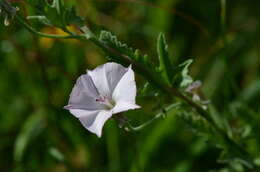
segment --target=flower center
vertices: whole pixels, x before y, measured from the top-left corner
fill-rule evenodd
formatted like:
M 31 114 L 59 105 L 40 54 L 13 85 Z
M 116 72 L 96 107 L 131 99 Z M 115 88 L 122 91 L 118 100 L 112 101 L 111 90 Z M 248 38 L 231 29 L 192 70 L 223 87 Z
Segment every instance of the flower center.
M 109 97 L 104 96 L 101 96 L 95 100 L 101 104 L 106 105 L 104 106 L 108 109 L 112 109 L 114 107 L 115 103 L 113 100 L 108 98 Z

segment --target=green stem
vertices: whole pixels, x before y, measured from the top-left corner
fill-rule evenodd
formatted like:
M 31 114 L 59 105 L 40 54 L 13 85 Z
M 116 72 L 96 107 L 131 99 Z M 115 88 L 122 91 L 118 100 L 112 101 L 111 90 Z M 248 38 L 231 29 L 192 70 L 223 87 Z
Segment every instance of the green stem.
M 88 30 L 88 34 L 91 34 L 92 36 L 87 35 L 88 40 L 92 41 L 95 44 L 103 49 L 104 51 L 117 56 L 122 60 L 120 61 L 124 61 L 129 64 L 132 64 L 134 68 L 155 86 L 164 92 L 168 94 L 179 98 L 188 104 L 196 110 L 199 115 L 200 115 L 208 121 L 222 137 L 225 141 L 225 142 L 231 149 L 236 150 L 238 151 L 241 156 L 245 158 L 247 161 L 252 162 L 252 161 L 248 153 L 238 144 L 231 139 L 223 129 L 219 127 L 211 117 L 210 114 L 199 105 L 181 93 L 180 91 L 173 87 L 170 87 L 162 83 L 159 79 L 155 78 L 147 68 L 141 64 L 136 62 L 133 60 L 127 55 L 120 52 L 119 52 L 113 48 L 106 45 L 101 42 Z M 138 128 L 132 128 L 135 129 L 144 128 L 142 126 Z M 148 120 L 148 124 L 144 124 L 144 127 L 150 123 Z M 152 119 L 151 123 L 154 120 Z
M 28 30 L 33 33 L 39 36 L 44 37 L 58 39 L 79 39 L 84 37 L 84 35 L 61 35 L 49 34 L 40 32 L 35 29 L 25 22 L 23 18 L 17 15 L 15 15 L 15 19 Z
M 226 144 L 232 149 L 237 151 L 242 157 L 246 157 L 246 161 L 252 162 L 252 160 L 249 155 L 241 146 L 231 139 L 228 136 L 224 130 L 218 126 L 215 122 L 210 116 L 208 112 L 209 111 L 204 110 L 201 106 L 194 102 L 189 98 L 184 95 L 178 90 L 175 88 L 167 86 L 163 83 L 158 78 L 154 77 L 152 73 L 143 65 L 133 60 L 127 55 L 120 52 L 119 52 L 112 47 L 110 47 L 106 45 L 99 40 L 89 31 L 91 35 L 74 35 L 64 36 L 48 34 L 40 32 L 39 32 L 26 23 L 23 18 L 22 18 L 17 15 L 15 17 L 20 24 L 21 24 L 31 32 L 39 36 L 43 37 L 61 39 L 71 39 L 71 38 L 83 40 L 88 40 L 92 42 L 99 47 L 100 47 L 106 52 L 115 56 L 116 56 L 121 59 L 124 63 L 131 64 L 132 64 L 135 69 L 140 73 L 155 86 L 164 92 L 168 94 L 179 98 L 188 104 L 196 110 L 199 115 L 200 115 L 208 121 L 222 137 L 225 141 Z M 129 128 L 135 131 L 136 131 L 140 130 L 145 127 L 151 123 L 155 120 L 159 118 L 163 115 L 163 113 L 159 113 L 152 119 L 148 121 L 140 126 L 136 127 L 131 127 Z M 169 107 L 168 106 L 166 110 L 170 110 L 171 109 L 173 105 Z M 252 166 L 249 166 L 253 168 L 253 164 L 251 162 Z
M 159 113 L 156 115 L 151 119 L 142 124 L 143 125 L 138 126 L 134 127 L 136 126 L 132 126 L 128 121 L 126 128 L 127 127 L 126 129 L 129 129 L 131 131 L 137 131 L 141 130 L 149 125 L 156 120 L 162 117 L 168 112 L 174 108 L 178 107 L 181 104 L 179 103 L 175 103 L 170 105 L 165 108 L 164 107 L 164 111 Z
M 248 153 L 238 144 L 229 137 L 225 131 L 216 124 L 214 120 L 210 117 L 209 113 L 205 110 L 199 105 L 181 93 L 180 91 L 173 87 L 170 87 L 162 83 L 159 79 L 155 78 L 147 68 L 141 64 L 136 62 L 129 57 L 128 55 L 124 54 L 121 53 L 111 47 L 108 46 L 99 41 L 96 37 L 88 37 L 90 41 L 91 41 L 95 44 L 100 47 L 106 52 L 110 54 L 113 54 L 117 56 L 122 60 L 120 61 L 124 61 L 129 64 L 132 64 L 133 67 L 149 81 L 155 86 L 159 89 L 168 94 L 179 98 L 188 104 L 196 110 L 199 115 L 200 115 L 208 121 L 222 137 L 223 138 L 230 149 L 235 150 L 242 156 L 240 157 L 244 157 L 247 162 L 250 162 L 250 164 L 249 168 L 253 168 L 253 164 L 251 162 L 253 162 Z M 138 128 L 132 128 L 132 129 L 136 130 L 140 130 L 139 128 L 143 128 L 142 126 Z M 148 124 L 144 124 L 144 127 L 150 123 L 148 120 Z M 154 120 L 152 119 L 151 123 Z

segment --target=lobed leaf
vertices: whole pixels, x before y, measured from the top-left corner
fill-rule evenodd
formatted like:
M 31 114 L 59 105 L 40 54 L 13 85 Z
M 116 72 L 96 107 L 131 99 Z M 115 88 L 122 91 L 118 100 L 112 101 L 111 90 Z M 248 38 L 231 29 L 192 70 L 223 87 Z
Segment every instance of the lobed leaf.
M 183 67 L 182 72 L 181 70 L 182 80 L 180 84 L 181 87 L 186 87 L 193 82 L 193 78 L 189 75 L 189 67 L 193 62 L 193 60 L 191 59 L 189 59 L 187 60 L 178 66 Z

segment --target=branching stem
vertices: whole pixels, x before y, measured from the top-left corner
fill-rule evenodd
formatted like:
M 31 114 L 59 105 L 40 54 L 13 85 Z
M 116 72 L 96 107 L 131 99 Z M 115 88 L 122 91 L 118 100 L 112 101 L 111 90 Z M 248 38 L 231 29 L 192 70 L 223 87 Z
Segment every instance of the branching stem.
M 243 157 L 244 157 L 246 161 L 250 162 L 248 166 L 250 168 L 254 168 L 253 162 L 248 153 L 237 143 L 231 139 L 223 129 L 219 127 L 211 117 L 208 111 L 205 110 L 199 105 L 181 93 L 180 91 L 173 87 L 170 87 L 162 83 L 158 78 L 154 77 L 152 73 L 143 65 L 135 61 L 126 54 L 119 52 L 115 49 L 105 44 L 98 39 L 89 31 L 91 35 L 82 34 L 78 35 L 56 35 L 43 33 L 38 31 L 29 25 L 21 16 L 15 15 L 15 19 L 22 25 L 31 32 L 39 36 L 44 37 L 58 39 L 78 39 L 87 41 L 87 40 L 92 42 L 99 47 L 109 54 L 113 54 L 119 58 L 125 63 L 132 64 L 134 68 L 156 87 L 162 91 L 172 96 L 177 97 L 188 104 L 195 109 L 197 113 L 207 120 L 212 126 L 222 137 L 225 141 L 229 148 L 234 150 L 239 153 Z M 157 119 L 161 117 L 165 113 L 161 112 L 153 118 L 145 123 L 141 125 L 136 127 L 128 125 L 129 129 L 133 131 L 137 131 L 142 129 Z M 171 110 L 174 107 L 178 106 L 180 104 L 173 104 L 164 109 L 167 111 Z
M 132 126 L 128 121 L 127 124 L 126 129 L 129 129 L 131 131 L 137 131 L 141 130 L 152 123 L 153 122 L 158 119 L 164 116 L 168 112 L 174 108 L 176 108 L 181 104 L 179 103 L 180 102 L 176 103 L 170 105 L 165 108 L 164 107 L 164 112 L 161 112 L 155 115 L 153 118 L 138 126 Z

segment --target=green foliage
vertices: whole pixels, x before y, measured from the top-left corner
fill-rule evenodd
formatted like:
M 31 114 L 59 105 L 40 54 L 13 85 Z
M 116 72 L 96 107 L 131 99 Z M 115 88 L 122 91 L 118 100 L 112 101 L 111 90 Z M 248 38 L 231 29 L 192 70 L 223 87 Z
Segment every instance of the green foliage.
M 50 148 L 49 150 L 49 154 L 58 161 L 60 162 L 64 162 L 65 160 L 64 156 L 60 151 L 55 148 Z
M 112 60 L 117 60 L 124 63 L 124 59 L 121 57 L 118 56 L 126 55 L 126 59 L 131 63 L 136 62 L 145 65 L 154 65 L 149 61 L 148 57 L 149 58 L 147 54 L 142 55 L 142 54 L 139 49 L 134 49 L 131 47 L 130 47 L 125 43 L 120 42 L 117 37 L 110 32 L 108 31 L 101 31 L 100 35 L 99 36 L 99 40 L 103 45 L 104 47 L 108 47 L 112 49 L 112 51 L 111 52 L 105 51 L 109 53 L 109 56 L 112 56 L 112 58 L 117 58 L 119 59 L 114 59 Z M 154 71 L 156 70 L 152 69 L 150 69 Z M 112 52 L 115 51 L 115 53 Z
M 41 1 L 36 1 L 33 3 L 32 3 L 34 6 L 42 8 L 42 9 L 38 10 L 40 11 L 40 15 L 32 16 L 28 16 L 27 19 L 35 19 L 45 25 L 60 27 L 64 29 L 66 29 L 66 26 L 73 24 L 80 26 L 82 25 L 84 21 L 83 18 L 78 16 L 74 7 L 66 7 L 63 1 L 64 0 L 54 0 L 50 3 L 47 1 L 43 1 L 39 0 Z
M 73 7 L 69 7 L 71 8 L 66 8 L 64 14 L 65 18 L 64 16 L 65 19 L 64 19 L 66 23 L 66 25 L 74 24 L 75 25 L 80 26 L 84 25 L 84 20 L 83 18 L 78 16 L 75 8 Z
M 171 64 L 170 59 L 168 55 L 168 46 L 165 39 L 164 34 L 159 34 L 157 42 L 157 49 L 159 61 L 159 67 L 156 68 L 154 64 L 150 60 L 147 55 L 142 55 L 138 49 L 134 50 L 126 44 L 119 41 L 117 37 L 110 32 L 106 31 L 101 31 L 99 38 L 101 45 L 109 55 L 108 58 L 123 64 L 128 63 L 139 63 L 142 67 L 139 68 L 145 68 L 149 65 L 149 70 L 146 70 L 156 77 L 161 77 L 156 79 L 160 80 L 170 87 L 172 78 L 181 78 L 181 82 L 176 85 L 183 87 L 186 87 L 194 81 L 188 74 L 189 70 L 189 66 L 190 66 L 193 60 L 189 59 L 178 66 L 178 70 L 172 70 L 173 66 Z M 140 70 L 141 74 L 145 71 Z M 93 34 L 88 31 L 87 35 L 88 34 Z M 92 36 L 86 36 L 90 38 Z M 153 82 L 152 80 L 152 84 L 154 84 Z
M 38 113 L 33 113 L 26 121 L 23 126 L 15 142 L 14 153 L 14 160 L 19 162 L 20 161 L 21 161 L 30 142 L 31 141 L 37 137 L 43 130 L 45 126 L 44 115 L 42 112 L 36 112 Z
M 170 85 L 171 84 L 172 74 L 173 76 L 172 69 L 173 67 L 169 58 L 168 50 L 168 46 L 166 42 L 165 37 L 161 32 L 158 37 L 157 44 L 157 49 L 159 60 L 159 65 L 158 69 L 162 74 L 162 76 L 166 82 Z
M 212 127 L 207 121 L 196 114 L 197 113 L 191 112 L 182 112 L 178 114 L 179 117 L 187 123 L 192 130 L 200 135 L 203 135 L 207 137 L 207 138 L 212 137 L 216 137 L 216 133 Z
M 1 171 L 134 171 L 214 172 L 236 172 L 259 171 L 260 143 L 260 116 L 259 99 L 260 95 L 259 46 L 259 1 L 254 0 L 250 2 L 239 0 L 233 3 L 224 0 L 216 1 L 199 0 L 195 2 L 191 0 L 186 1 L 172 0 L 131 1 L 122 3 L 97 1 L 27 0 L 8 3 L 1 1 L 0 8 L 8 11 L 1 11 L 1 23 L 14 19 L 9 27 L 0 26 L 0 147 L 0 167 Z M 103 138 L 99 139 L 85 130 L 74 117 L 61 108 L 67 103 L 69 94 L 76 78 L 86 70 L 106 62 L 103 53 L 111 60 L 127 66 L 131 63 L 136 74 L 136 82 L 138 86 L 137 102 L 143 108 L 125 113 L 131 124 L 150 124 L 135 132 L 127 132 L 119 128 L 112 118 L 105 126 Z M 194 82 L 193 77 L 202 81 L 202 87 L 190 94 L 185 90 Z M 201 102 L 192 100 L 194 94 L 205 100 L 210 100 L 208 107 L 203 107 Z M 182 105 L 166 113 L 165 107 L 176 102 Z M 167 36 L 167 44 L 164 34 L 160 33 L 156 41 L 156 36 L 160 32 L 165 32 Z M 57 36 L 61 30 L 69 35 Z M 77 31 L 67 29 L 72 24 Z M 75 38 L 62 40 L 48 38 Z M 78 14 L 87 18 L 86 22 Z M 34 33 L 29 34 L 25 28 Z M 94 35 L 101 30 L 100 35 Z
M 182 80 L 180 84 L 181 87 L 186 87 L 193 82 L 193 80 L 191 76 L 189 74 L 189 66 L 192 64 L 193 60 L 191 59 L 188 60 L 179 65 L 179 67 L 182 67 L 183 68 L 181 72 L 182 78 Z
M 3 18 L 4 20 L 4 24 L 5 26 L 9 26 L 10 22 L 16 14 L 17 10 L 18 9 L 14 7 L 7 1 L 2 0 L 4 1 L 0 2 L 0 19 Z
M 120 53 L 123 53 L 127 54 L 129 58 L 136 59 L 141 59 L 142 57 L 139 50 L 135 50 L 134 52 L 133 48 L 130 47 L 126 44 L 119 41 L 117 37 L 110 32 L 108 31 L 101 31 L 99 36 L 99 40 L 105 45 L 113 48 Z M 109 55 L 113 55 L 112 53 Z
M 40 22 L 45 25 L 52 26 L 51 21 L 45 16 L 28 16 L 27 19 L 30 20 L 38 20 L 36 21 Z

